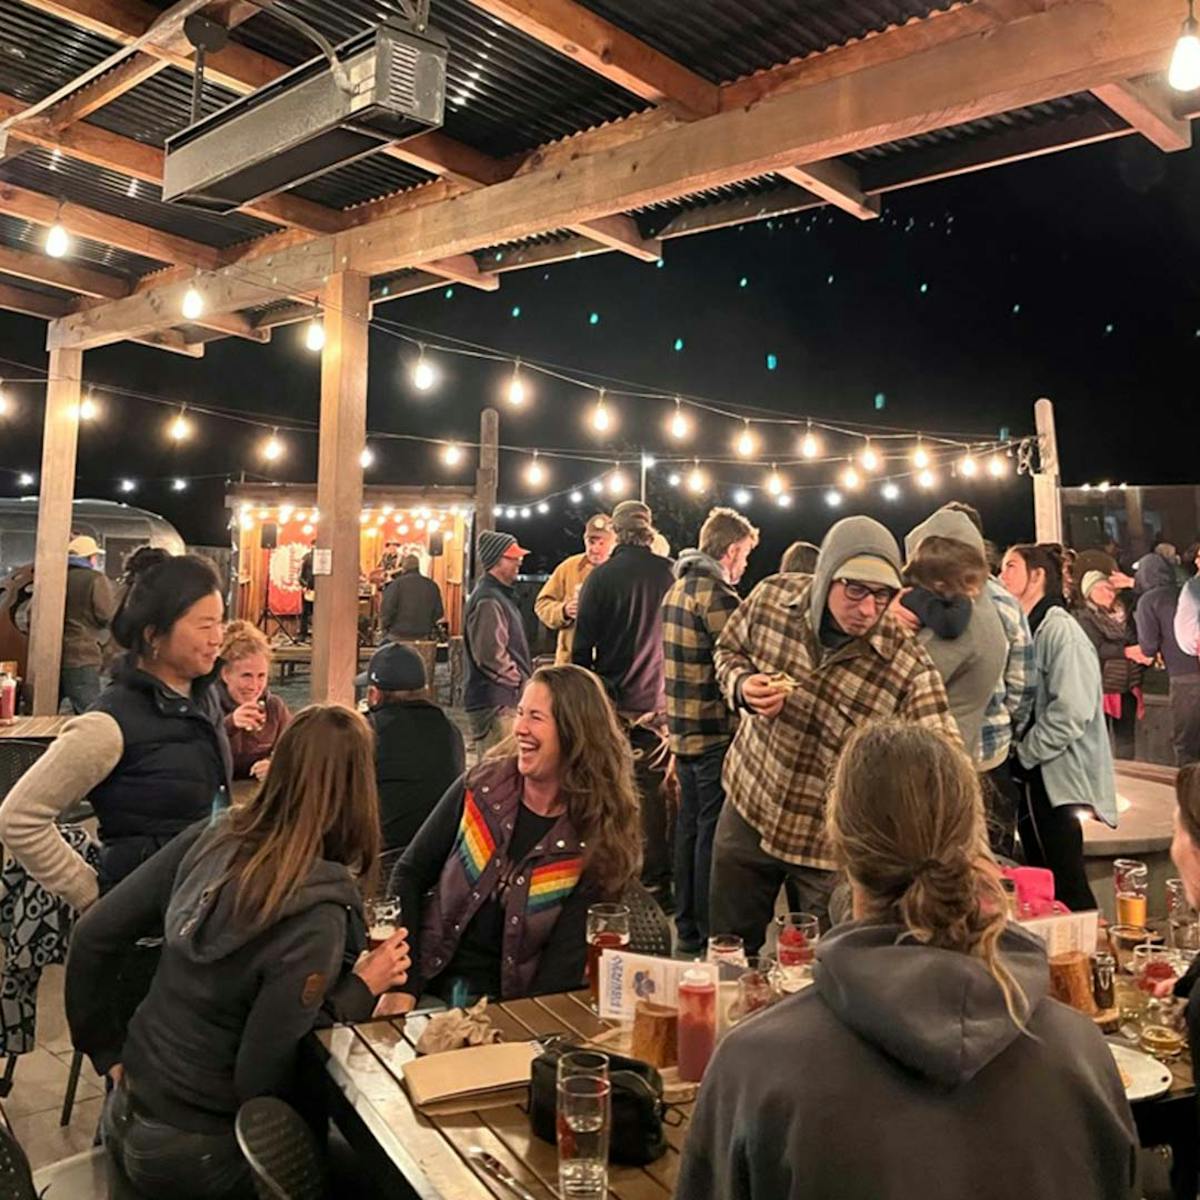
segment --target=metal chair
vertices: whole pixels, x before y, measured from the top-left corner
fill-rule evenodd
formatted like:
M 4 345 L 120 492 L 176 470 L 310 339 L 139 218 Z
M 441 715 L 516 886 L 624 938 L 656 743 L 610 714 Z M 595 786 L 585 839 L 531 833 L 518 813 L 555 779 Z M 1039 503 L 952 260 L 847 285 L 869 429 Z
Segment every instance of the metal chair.
M 47 743 L 21 739 L 0 739 L 0 800 L 2 800 L 25 772 L 40 758 L 47 748 Z
M 662 957 L 671 957 L 673 951 L 671 929 L 669 921 L 649 891 L 638 881 L 634 880 L 627 887 L 620 901 L 630 909 L 630 952 Z
M 293 1108 L 276 1098 L 260 1097 L 247 1102 L 240 1107 L 236 1120 L 236 1134 L 239 1146 L 253 1173 L 256 1193 L 261 1200 L 321 1200 L 325 1186 L 324 1169 L 315 1139 L 307 1124 Z

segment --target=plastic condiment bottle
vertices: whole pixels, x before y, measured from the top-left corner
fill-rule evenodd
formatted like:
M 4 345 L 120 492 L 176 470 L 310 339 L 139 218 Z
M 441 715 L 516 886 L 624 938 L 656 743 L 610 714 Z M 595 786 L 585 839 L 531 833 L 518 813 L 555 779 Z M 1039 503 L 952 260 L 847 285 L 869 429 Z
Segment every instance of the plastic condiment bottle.
M 714 1049 L 717 1029 L 717 988 L 707 971 L 691 969 L 685 971 L 678 992 L 679 1015 L 678 1024 L 678 1070 L 680 1080 L 686 1082 L 700 1082 Z

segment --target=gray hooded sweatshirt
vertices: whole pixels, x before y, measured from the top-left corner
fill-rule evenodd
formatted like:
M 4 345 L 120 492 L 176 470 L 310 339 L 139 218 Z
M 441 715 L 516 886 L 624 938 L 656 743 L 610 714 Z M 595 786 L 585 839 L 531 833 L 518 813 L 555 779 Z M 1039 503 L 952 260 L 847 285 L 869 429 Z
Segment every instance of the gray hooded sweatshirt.
M 864 922 L 844 926 L 818 944 L 816 985 L 743 1022 L 725 1038 L 706 1072 L 681 1164 L 677 1195 L 692 1200 L 1132 1200 L 1138 1141 L 1125 1093 L 1109 1050 L 1090 1020 L 1048 997 L 1048 965 L 1041 941 L 1011 925 L 1001 939 L 1001 953 L 1031 1004 L 1027 1037 L 1010 1019 L 1001 990 L 978 958 L 905 940 L 896 925 Z
M 75 1046 L 89 1055 L 101 1073 L 120 1060 L 137 1111 L 175 1128 L 198 1133 L 229 1132 L 241 1103 L 258 1096 L 288 1092 L 300 1042 L 316 1023 L 323 1004 L 338 996 L 333 1015 L 341 1019 L 368 1020 L 374 1001 L 358 977 L 350 975 L 336 988 L 349 938 L 352 958 L 362 933 L 360 896 L 348 869 L 340 864 L 320 859 L 276 919 L 264 929 L 233 918 L 234 888 L 221 882 L 230 865 L 234 844 L 211 847 L 220 826 L 193 826 L 121 882 L 86 913 L 74 930 L 67 970 L 67 1014 Z M 123 1030 L 113 1021 L 114 977 L 118 956 L 140 937 L 165 931 L 165 944 L 148 995 L 134 1014 L 122 1047 Z
M 944 680 L 952 714 L 961 734 L 965 749 L 975 758 L 979 757 L 983 721 L 990 701 L 1004 673 L 1009 653 L 1009 642 L 994 603 L 985 590 L 974 602 L 971 618 L 965 631 L 956 639 L 941 638 L 928 628 L 922 628 L 917 639 L 925 649 Z M 940 509 L 910 532 L 905 539 L 905 556 L 911 561 L 925 537 L 937 536 L 966 543 L 984 553 L 983 538 L 966 514 L 952 510 Z

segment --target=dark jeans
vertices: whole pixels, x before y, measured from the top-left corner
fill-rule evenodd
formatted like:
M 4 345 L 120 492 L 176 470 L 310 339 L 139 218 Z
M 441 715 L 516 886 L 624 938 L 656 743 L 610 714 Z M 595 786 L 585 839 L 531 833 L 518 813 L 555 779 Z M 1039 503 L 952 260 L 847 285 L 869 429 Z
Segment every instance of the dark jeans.
M 1134 760 L 1136 752 L 1137 697 L 1131 692 L 1120 694 L 1121 708 L 1121 716 L 1117 718 L 1106 717 L 1113 757 L 1117 759 Z
M 60 674 L 60 708 L 62 702 L 69 702 L 73 713 L 77 715 L 86 711 L 98 700 L 101 693 L 100 673 L 98 667 L 63 667 Z
M 680 790 L 680 804 L 675 837 L 676 926 L 681 943 L 706 943 L 709 934 L 709 899 L 714 837 L 725 798 L 721 778 L 723 765 L 728 747 L 726 743 L 693 757 L 676 756 L 676 766 Z
M 1040 767 L 1029 773 L 1024 790 L 1024 802 L 1019 812 L 1018 827 L 1025 860 L 1028 865 L 1051 869 L 1054 876 L 1056 897 L 1074 912 L 1098 908 L 1085 872 L 1083 852 L 1083 835 L 1078 806 L 1053 806 L 1046 791 Z
M 994 854 L 1010 860 L 1016 860 L 1016 837 L 1018 818 L 1023 796 L 1022 787 L 1013 777 L 1010 763 L 1007 761 L 983 774 L 981 780 L 986 813 L 989 844 Z
M 640 800 L 643 838 L 643 856 L 642 883 L 661 900 L 669 896 L 672 877 L 672 829 L 664 784 L 670 760 L 668 744 L 656 726 L 627 723 L 627 731 L 634 757 L 635 782 Z
M 715 835 L 710 900 L 710 929 L 715 934 L 736 934 L 742 936 L 747 954 L 758 954 L 763 946 L 780 888 L 788 878 L 794 883 L 796 900 L 802 905 L 800 910 L 817 915 L 824 930 L 829 926 L 829 900 L 838 878 L 836 872 L 794 865 L 769 855 L 761 848 L 759 835 L 729 803 L 722 808 Z
M 302 599 L 301 611 L 298 635 L 298 639 L 302 641 L 307 641 L 310 636 L 310 631 L 312 615 L 314 610 L 314 602 L 306 599 Z
M 1173 742 L 1177 766 L 1181 767 L 1196 762 L 1200 762 L 1200 674 L 1170 680 L 1170 705 L 1173 727 Z
M 250 1169 L 240 1151 L 232 1125 L 226 1133 L 195 1133 L 182 1130 L 135 1113 L 123 1083 L 108 1094 L 101 1121 L 105 1146 L 138 1193 L 152 1200 L 252 1200 L 255 1194 Z

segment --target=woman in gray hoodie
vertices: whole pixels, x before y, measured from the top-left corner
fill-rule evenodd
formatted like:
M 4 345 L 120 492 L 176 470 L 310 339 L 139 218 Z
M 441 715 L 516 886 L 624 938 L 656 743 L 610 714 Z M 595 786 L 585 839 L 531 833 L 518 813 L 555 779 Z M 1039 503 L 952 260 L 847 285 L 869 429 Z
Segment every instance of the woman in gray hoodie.
M 996 867 L 988 855 L 979 782 L 969 759 L 944 737 L 920 726 L 891 722 L 867 726 L 847 742 L 836 773 L 828 813 L 831 841 L 852 885 L 855 920 L 818 943 L 814 986 L 745 1020 L 724 1040 L 706 1072 L 684 1151 L 676 1194 L 689 1200 L 952 1200 L 1133 1200 L 1138 1138 L 1113 1057 L 1090 1019 L 1048 997 L 1048 965 L 1043 942 L 1007 922 Z

